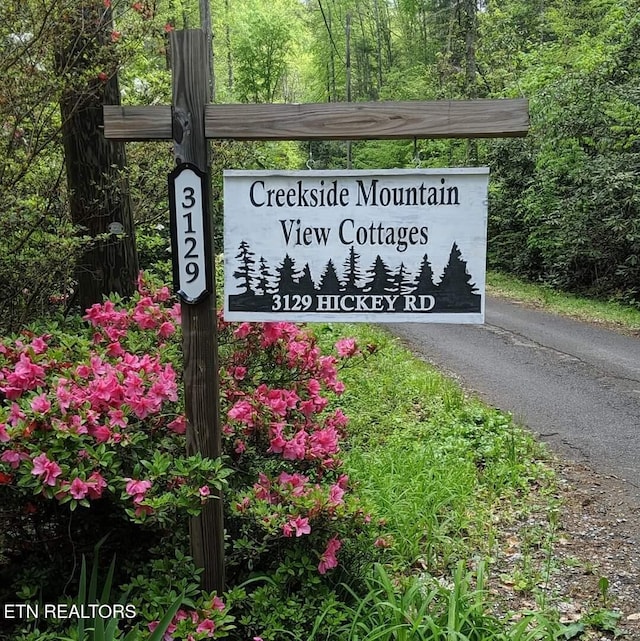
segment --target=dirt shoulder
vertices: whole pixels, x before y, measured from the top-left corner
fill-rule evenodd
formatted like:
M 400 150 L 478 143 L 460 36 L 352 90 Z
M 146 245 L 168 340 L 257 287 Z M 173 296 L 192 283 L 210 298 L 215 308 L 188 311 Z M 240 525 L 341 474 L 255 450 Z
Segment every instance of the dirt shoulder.
M 554 497 L 557 501 L 557 513 L 552 519 L 548 512 L 549 500 L 541 500 L 539 509 L 529 510 L 523 518 L 504 525 L 492 574 L 492 591 L 507 611 L 538 611 L 545 608 L 557 612 L 562 622 L 572 626 L 576 636 L 566 637 L 586 641 L 624 638 L 629 641 L 640 641 L 640 504 L 625 483 L 613 477 L 602 475 L 582 464 L 556 460 L 552 463 L 557 475 Z
M 627 634 L 628 639 L 640 640 L 640 502 L 631 495 L 629 488 L 624 482 L 612 477 L 599 474 L 584 465 L 565 463 L 556 463 L 563 508 L 560 517 L 560 536 L 554 552 L 562 565 L 555 578 L 564 585 L 566 594 L 582 614 L 604 606 L 598 583 L 603 576 L 608 580 L 608 601 L 605 608 L 619 611 L 621 616 L 617 626 Z

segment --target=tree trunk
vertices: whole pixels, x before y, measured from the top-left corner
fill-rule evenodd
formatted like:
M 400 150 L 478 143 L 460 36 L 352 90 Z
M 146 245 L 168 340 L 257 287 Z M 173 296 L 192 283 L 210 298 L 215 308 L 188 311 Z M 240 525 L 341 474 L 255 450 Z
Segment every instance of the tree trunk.
M 83 310 L 104 297 L 114 292 L 128 298 L 135 291 L 138 266 L 134 227 L 129 195 L 124 144 L 106 140 L 101 129 L 103 104 L 121 104 L 115 61 L 94 77 L 89 77 L 96 60 L 106 60 L 105 53 L 113 36 L 111 16 L 100 3 L 94 6 L 77 9 L 68 19 L 68 31 L 57 59 L 58 73 L 72 78 L 61 98 L 62 129 L 70 207 L 72 221 L 81 228 L 81 233 L 93 238 L 77 261 L 77 301 Z

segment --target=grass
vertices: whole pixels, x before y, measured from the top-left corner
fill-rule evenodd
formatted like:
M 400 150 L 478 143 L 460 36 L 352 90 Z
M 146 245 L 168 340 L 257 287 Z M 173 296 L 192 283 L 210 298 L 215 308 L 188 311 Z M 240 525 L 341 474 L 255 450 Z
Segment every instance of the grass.
M 487 277 L 487 293 L 506 298 L 523 301 L 556 312 L 592 322 L 601 323 L 627 331 L 636 332 L 640 331 L 640 308 L 613 301 L 601 301 L 557 291 L 547 286 L 525 282 L 511 276 L 495 272 L 488 272 Z
M 532 639 L 529 624 L 517 627 L 499 624 L 497 617 L 479 617 L 491 607 L 482 578 L 473 569 L 488 566 L 498 550 L 499 522 L 519 518 L 541 500 L 553 507 L 553 474 L 545 462 L 545 449 L 506 415 L 467 396 L 455 383 L 413 356 L 386 331 L 366 325 L 326 325 L 315 328 L 325 347 L 342 336 L 355 336 L 361 346 L 376 346 L 363 365 L 347 366 L 341 373 L 347 389 L 339 403 L 350 417 L 349 449 L 345 454 L 345 468 L 374 517 L 384 522 L 384 565 L 378 568 L 371 580 L 368 593 L 354 610 L 351 625 L 339 639 L 405 639 L 453 640 Z M 529 584 L 536 585 L 540 570 L 532 567 Z M 545 545 L 549 533 L 542 531 L 540 545 Z M 553 617 L 543 624 L 559 629 Z M 485 631 L 480 634 L 473 631 L 473 625 Z M 531 501 L 532 492 L 540 496 Z M 414 625 L 419 614 L 420 625 Z
M 385 562 L 373 570 L 366 595 L 358 595 L 349 621 L 335 638 L 342 640 L 514 641 L 575 638 L 590 626 L 597 631 L 599 622 L 584 621 L 566 626 L 559 623 L 550 598 L 559 505 L 554 492 L 554 475 L 546 460 L 545 448 L 512 421 L 511 417 L 466 396 L 459 386 L 422 361 L 417 360 L 386 331 L 366 325 L 322 325 L 315 329 L 326 348 L 342 336 L 355 336 L 367 355 L 365 365 L 345 368 L 341 375 L 348 388 L 339 403 L 351 418 L 349 448 L 345 455 L 345 467 L 374 516 L 385 524 Z M 614 302 L 601 302 L 566 294 L 496 273 L 489 273 L 488 292 L 589 321 L 633 332 L 640 331 L 640 310 Z M 488 577 L 505 535 L 501 525 L 526 524 L 518 530 L 523 542 L 522 563 L 515 568 L 514 590 L 527 591 L 538 606 L 535 612 L 503 612 L 502 618 L 490 613 L 501 610 L 486 588 Z M 537 524 L 533 527 L 526 525 L 527 519 Z

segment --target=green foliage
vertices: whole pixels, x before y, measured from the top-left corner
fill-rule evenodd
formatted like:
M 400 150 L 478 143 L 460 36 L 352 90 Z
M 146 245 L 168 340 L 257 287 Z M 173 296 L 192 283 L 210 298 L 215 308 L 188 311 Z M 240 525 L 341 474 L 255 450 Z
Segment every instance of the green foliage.
M 458 563 L 449 582 L 437 581 L 426 575 L 414 575 L 399 581 L 390 575 L 383 566 L 377 565 L 372 576 L 367 582 L 368 592 L 363 596 L 354 595 L 355 605 L 349 609 L 349 620 L 338 628 L 331 638 L 343 641 L 476 641 L 529 641 L 560 638 L 564 626 L 539 614 L 529 614 L 514 626 L 505 626 L 498 618 L 486 612 L 486 600 L 484 566 L 480 565 L 475 572 L 468 572 L 460 562 Z M 311 635 L 308 641 L 327 638 L 322 635 Z
M 295 5 L 285 0 L 277 0 L 269 3 L 257 2 L 245 3 L 234 11 L 232 29 L 235 75 L 234 91 L 241 102 L 267 103 L 274 102 L 282 94 L 292 36 Z
M 495 175 L 491 191 L 489 265 L 564 289 L 638 304 L 640 238 L 638 227 L 640 201 L 637 182 L 640 159 L 637 138 L 640 105 L 633 78 L 637 76 L 637 51 L 630 42 L 640 28 L 637 13 L 632 13 L 632 3 L 584 3 L 570 9 L 553 8 L 547 15 L 543 42 L 531 44 L 521 70 L 521 85 L 531 92 L 532 135 L 528 141 L 492 144 L 488 158 Z

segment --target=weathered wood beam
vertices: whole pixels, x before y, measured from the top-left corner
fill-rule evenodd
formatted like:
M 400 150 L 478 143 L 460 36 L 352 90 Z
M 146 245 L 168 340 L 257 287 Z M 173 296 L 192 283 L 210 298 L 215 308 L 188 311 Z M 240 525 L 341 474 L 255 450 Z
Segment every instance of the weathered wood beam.
M 219 395 L 215 278 L 213 278 L 211 294 L 196 304 L 182 304 L 181 309 L 182 339 L 184 361 L 185 411 L 188 424 L 186 436 L 188 453 L 215 459 L 222 455 Z M 208 94 L 207 45 L 205 34 L 199 30 L 172 31 L 170 38 L 172 55 L 173 129 L 174 155 L 177 163 L 190 163 L 207 173 L 207 143 L 202 115 Z M 215 492 L 215 498 L 205 502 L 199 515 L 191 519 L 190 528 L 191 552 L 196 566 L 203 568 L 201 580 L 203 589 L 222 595 L 225 586 L 223 501 L 221 492 Z M 213 256 L 207 251 L 205 258 L 213 263 Z M 204 182 L 208 193 L 210 179 Z M 200 244 L 197 251 L 203 251 L 205 245 Z M 211 202 L 207 192 L 205 203 Z M 175 249 L 184 252 L 185 247 Z
M 261 140 L 338 140 L 424 138 L 475 138 L 525 136 L 529 129 L 528 101 L 524 99 L 498 99 L 496 100 L 341 103 L 279 104 L 225 104 L 207 105 L 205 109 L 205 136 L 211 139 Z M 170 107 L 155 106 L 151 107 L 105 107 L 105 137 L 121 140 L 163 139 L 171 137 L 171 122 Z
M 123 141 L 172 140 L 172 107 L 168 105 L 138 106 L 115 106 L 105 105 L 103 109 L 104 127 L 105 138 Z

